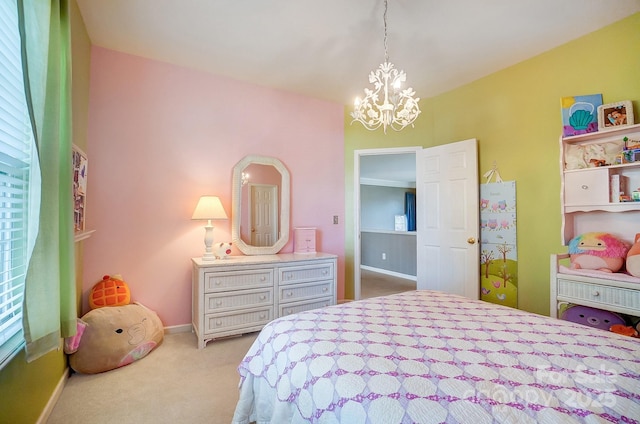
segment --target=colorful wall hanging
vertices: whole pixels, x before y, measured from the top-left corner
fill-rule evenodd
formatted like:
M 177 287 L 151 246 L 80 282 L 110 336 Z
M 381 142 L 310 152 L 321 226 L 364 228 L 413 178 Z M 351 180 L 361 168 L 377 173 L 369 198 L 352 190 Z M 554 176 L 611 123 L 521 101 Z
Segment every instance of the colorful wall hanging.
M 481 299 L 489 302 L 517 308 L 517 290 L 518 286 L 517 275 L 516 212 L 516 185 L 515 181 L 502 182 L 496 167 L 491 170 L 483 175 L 489 181 L 480 185 L 480 248 L 481 252 L 480 265 Z M 495 183 L 489 182 L 494 175 L 496 179 Z

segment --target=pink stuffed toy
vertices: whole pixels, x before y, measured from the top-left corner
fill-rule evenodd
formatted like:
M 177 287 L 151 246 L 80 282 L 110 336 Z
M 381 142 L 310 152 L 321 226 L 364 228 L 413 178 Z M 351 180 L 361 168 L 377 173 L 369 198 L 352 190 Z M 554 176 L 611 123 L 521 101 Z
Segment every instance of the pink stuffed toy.
M 610 234 L 601 232 L 590 232 L 578 236 L 570 241 L 568 249 L 572 269 L 586 269 L 597 270 L 605 272 L 617 272 L 622 268 L 629 248 L 628 244 Z

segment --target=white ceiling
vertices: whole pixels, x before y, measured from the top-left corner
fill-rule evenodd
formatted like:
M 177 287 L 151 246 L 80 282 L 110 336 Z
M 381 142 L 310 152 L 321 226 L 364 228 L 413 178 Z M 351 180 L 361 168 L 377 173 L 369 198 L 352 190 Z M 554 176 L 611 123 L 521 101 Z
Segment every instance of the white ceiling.
M 383 20 L 384 0 L 77 0 L 92 43 L 105 48 L 180 65 L 260 85 L 277 88 L 348 105 L 369 86 L 368 74 L 384 61 Z M 415 89 L 418 97 L 427 98 L 457 87 L 560 45 L 640 11 L 640 0 L 388 0 L 388 51 L 390 61 L 407 73 L 407 84 Z
M 379 185 L 392 185 L 397 184 L 405 187 L 411 183 L 415 188 L 416 174 L 416 153 L 390 153 L 388 154 L 362 155 L 360 157 L 359 169 L 360 182 L 364 184 Z

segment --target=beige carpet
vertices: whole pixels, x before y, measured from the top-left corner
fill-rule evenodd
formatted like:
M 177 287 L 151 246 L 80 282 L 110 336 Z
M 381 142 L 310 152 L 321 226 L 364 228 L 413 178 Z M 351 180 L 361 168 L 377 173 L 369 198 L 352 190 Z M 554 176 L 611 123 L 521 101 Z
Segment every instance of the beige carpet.
M 166 335 L 163 343 L 146 357 L 130 365 L 100 374 L 91 375 L 73 374 L 69 379 L 47 423 L 52 424 L 152 423 L 229 424 L 237 401 L 239 377 L 235 369 L 255 339 L 258 333 L 207 343 L 206 349 L 198 350 L 195 335 L 189 332 Z
M 46 424 L 104 424 L 189 423 L 230 424 L 238 397 L 238 381 L 237 367 L 256 337 L 257 333 L 210 342 L 205 349 L 198 350 L 195 335 L 189 332 L 166 335 L 162 345 L 141 360 L 122 368 L 95 375 L 72 374 Z M 415 282 L 369 271 L 362 270 L 361 298 L 373 297 L 415 289 Z
M 405 279 L 371 271 L 372 270 L 361 269 L 361 299 L 369 298 L 409 291 L 416 289 L 416 282 L 411 280 Z

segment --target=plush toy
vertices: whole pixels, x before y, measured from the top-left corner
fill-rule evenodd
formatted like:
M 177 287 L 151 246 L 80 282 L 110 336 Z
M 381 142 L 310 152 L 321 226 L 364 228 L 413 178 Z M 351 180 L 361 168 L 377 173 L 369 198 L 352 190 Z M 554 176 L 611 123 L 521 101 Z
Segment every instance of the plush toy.
M 578 236 L 571 240 L 568 247 L 568 251 L 572 269 L 586 269 L 597 270 L 607 272 L 615 272 L 619 271 L 624 263 L 629 247 L 627 243 L 607 233 L 599 232 L 590 232 Z
M 612 312 L 589 307 L 580 305 L 574 305 L 569 307 L 561 314 L 560 318 L 569 321 L 609 331 L 612 325 L 626 325 L 624 319 L 619 315 Z
M 220 242 L 222 243 L 217 243 L 213 246 L 214 250 L 214 256 L 218 259 L 224 259 L 229 255 L 230 255 L 232 251 L 231 249 L 232 243 L 228 242 Z
M 633 245 L 630 249 L 627 254 L 626 261 L 626 269 L 628 273 L 636 277 L 640 277 L 640 233 L 635 234 L 635 240 Z
M 106 306 L 120 306 L 130 304 L 131 296 L 129 288 L 127 284 L 120 275 L 108 276 L 110 275 L 105 275 L 100 282 L 96 283 L 91 290 L 89 296 L 89 305 L 91 309 L 94 309 Z
M 610 327 L 610 331 L 615 333 L 632 337 L 639 337 L 639 333 L 638 332 L 635 328 L 631 326 L 627 326 L 623 324 L 615 324 Z
M 65 353 L 69 354 L 69 363 L 72 369 L 79 373 L 92 374 L 103 372 L 127 365 L 144 357 L 162 342 L 164 333 L 163 324 L 155 312 L 138 303 L 128 305 L 107 307 L 91 310 L 78 321 L 78 334 L 65 340 Z

